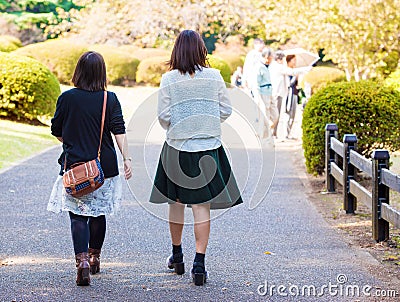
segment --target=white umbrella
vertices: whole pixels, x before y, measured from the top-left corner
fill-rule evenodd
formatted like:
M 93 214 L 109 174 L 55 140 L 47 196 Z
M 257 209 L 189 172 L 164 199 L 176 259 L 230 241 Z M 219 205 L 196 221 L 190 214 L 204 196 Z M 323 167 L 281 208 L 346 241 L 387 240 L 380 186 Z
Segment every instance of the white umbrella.
M 282 52 L 287 56 L 288 55 L 295 55 L 296 57 L 296 67 L 304 67 L 313 65 L 316 62 L 320 59 L 318 55 L 308 51 L 302 48 L 295 48 L 291 49 L 287 49 Z

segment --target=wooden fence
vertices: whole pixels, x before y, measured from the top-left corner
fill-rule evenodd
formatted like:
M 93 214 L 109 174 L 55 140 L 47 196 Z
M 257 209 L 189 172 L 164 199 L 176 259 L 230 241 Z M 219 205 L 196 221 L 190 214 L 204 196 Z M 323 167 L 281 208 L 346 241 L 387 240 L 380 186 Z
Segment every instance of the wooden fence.
M 361 155 L 357 151 L 357 137 L 353 134 L 345 134 L 342 142 L 338 140 L 338 128 L 336 124 L 327 124 L 325 128 L 325 156 L 326 186 L 328 192 L 336 192 L 337 182 L 343 186 L 343 206 L 345 211 L 349 214 L 354 213 L 357 208 L 357 202 L 363 202 L 372 212 L 372 233 L 373 237 L 377 242 L 389 239 L 389 223 L 393 224 L 396 228 L 400 228 L 400 212 L 389 205 L 389 188 L 400 193 L 400 176 L 393 173 L 389 170 L 389 162 L 390 156 L 388 151 L 380 149 L 373 151 L 372 155 L 372 159 L 368 159 Z M 370 176 L 372 183 L 372 192 L 369 191 L 354 179 L 358 170 Z

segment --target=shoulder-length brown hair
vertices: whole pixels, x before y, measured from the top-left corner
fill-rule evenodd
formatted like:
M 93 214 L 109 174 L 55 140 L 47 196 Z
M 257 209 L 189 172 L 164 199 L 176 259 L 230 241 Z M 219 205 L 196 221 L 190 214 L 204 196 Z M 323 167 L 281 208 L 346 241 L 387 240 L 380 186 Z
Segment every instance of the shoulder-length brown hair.
M 101 54 L 93 51 L 88 51 L 81 55 L 77 63 L 72 79 L 74 86 L 78 88 L 90 91 L 99 91 L 106 90 L 107 84 L 106 68 L 104 60 Z
M 192 30 L 183 30 L 178 36 L 175 42 L 170 61 L 168 61 L 169 66 L 170 70 L 177 69 L 183 74 L 187 72 L 192 75 L 196 70 L 200 70 L 204 67 L 208 67 L 209 65 L 207 61 L 207 49 L 205 46 L 204 42 L 199 33 Z
M 286 58 L 286 62 L 288 63 L 296 57 L 295 55 L 287 55 Z

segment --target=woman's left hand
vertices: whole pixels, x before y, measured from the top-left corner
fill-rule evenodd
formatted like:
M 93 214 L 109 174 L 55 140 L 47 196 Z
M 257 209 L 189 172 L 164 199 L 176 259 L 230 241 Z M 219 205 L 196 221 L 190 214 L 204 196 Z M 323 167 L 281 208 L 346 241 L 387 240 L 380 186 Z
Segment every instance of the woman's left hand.
M 131 178 L 132 176 L 132 161 L 129 159 L 125 159 L 124 162 L 124 167 L 125 177 L 127 180 Z

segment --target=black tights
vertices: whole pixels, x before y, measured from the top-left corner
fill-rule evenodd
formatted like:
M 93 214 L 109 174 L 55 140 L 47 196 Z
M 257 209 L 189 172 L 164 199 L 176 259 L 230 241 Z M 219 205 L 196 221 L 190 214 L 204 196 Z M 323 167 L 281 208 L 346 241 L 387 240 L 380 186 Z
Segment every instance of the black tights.
M 104 241 L 106 230 L 106 219 L 104 215 L 96 217 L 93 217 L 77 215 L 71 212 L 69 212 L 71 223 L 71 230 L 73 242 L 74 247 L 75 255 L 84 252 L 88 252 L 88 247 L 95 249 L 101 249 Z

